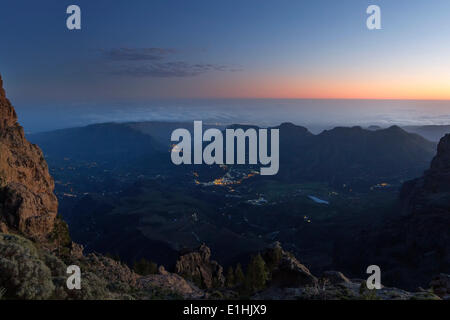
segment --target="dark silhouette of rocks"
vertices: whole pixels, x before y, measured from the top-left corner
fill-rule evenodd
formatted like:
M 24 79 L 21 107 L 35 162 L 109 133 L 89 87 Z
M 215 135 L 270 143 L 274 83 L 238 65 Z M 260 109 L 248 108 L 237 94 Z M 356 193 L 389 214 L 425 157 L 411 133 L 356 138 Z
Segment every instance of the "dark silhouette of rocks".
M 404 232 L 405 236 L 405 249 L 411 252 L 415 252 L 414 264 L 418 270 L 427 275 L 450 271 L 450 133 L 440 140 L 438 147 L 437 154 L 432 161 L 430 169 L 426 171 L 423 177 L 412 181 L 405 184 L 401 193 L 403 205 L 403 212 L 406 216 L 406 220 Z
M 423 290 L 416 292 L 409 292 L 396 288 L 383 286 L 380 290 L 368 290 L 364 279 L 350 279 L 340 272 L 336 271 L 327 271 L 319 278 L 316 277 L 290 253 L 283 250 L 280 243 L 276 242 L 264 251 L 262 254 L 271 273 L 271 279 L 268 283 L 267 288 L 255 294 L 251 299 L 260 300 L 347 300 L 366 300 L 370 299 L 393 300 L 428 299 L 439 300 L 439 297 L 433 293 Z M 440 288 L 444 287 L 443 280 L 435 283 Z
M 316 286 L 318 283 L 317 277 L 313 276 L 307 267 L 302 264 L 290 253 L 283 250 L 279 242 L 277 242 L 265 250 L 262 255 L 263 258 L 270 267 L 272 275 L 269 285 L 277 287 L 291 287 L 312 286 Z
M 211 256 L 211 250 L 204 244 L 194 251 L 181 255 L 176 263 L 175 270 L 176 273 L 185 277 L 204 288 L 210 289 L 214 287 L 224 287 L 225 279 L 223 275 L 223 268 L 215 260 L 210 260 Z
M 420 286 L 427 286 L 432 278 L 441 273 L 449 273 L 450 267 L 450 135 L 446 135 L 441 140 L 438 146 L 436 155 L 432 161 L 429 169 L 419 178 L 404 183 L 400 193 L 399 207 L 400 215 L 387 222 L 380 228 L 370 229 L 356 237 L 354 241 L 342 243 L 336 246 L 334 262 L 337 267 L 357 275 L 365 271 L 360 267 L 375 264 L 381 266 L 384 282 L 407 289 L 414 289 Z
M 435 277 L 434 277 L 430 284 L 430 286 L 435 294 L 446 300 L 450 300 L 450 275 L 445 274 L 441 274 Z

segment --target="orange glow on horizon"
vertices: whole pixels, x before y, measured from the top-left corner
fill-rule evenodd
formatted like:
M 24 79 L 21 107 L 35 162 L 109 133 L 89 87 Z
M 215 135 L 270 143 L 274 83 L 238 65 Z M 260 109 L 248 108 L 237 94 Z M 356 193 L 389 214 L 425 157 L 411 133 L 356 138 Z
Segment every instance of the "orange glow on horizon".
M 359 73 L 351 73 L 347 75 L 337 74 L 329 76 L 317 75 L 303 77 L 296 77 L 283 75 L 269 76 L 262 74 L 256 77 L 250 75 L 208 84 L 204 84 L 208 93 L 213 97 L 234 98 L 281 99 L 363 99 L 386 100 L 450 100 L 450 77 L 445 68 L 438 72 L 431 70 L 421 72 L 405 73 L 396 72 L 391 75 L 376 73 L 364 76 Z

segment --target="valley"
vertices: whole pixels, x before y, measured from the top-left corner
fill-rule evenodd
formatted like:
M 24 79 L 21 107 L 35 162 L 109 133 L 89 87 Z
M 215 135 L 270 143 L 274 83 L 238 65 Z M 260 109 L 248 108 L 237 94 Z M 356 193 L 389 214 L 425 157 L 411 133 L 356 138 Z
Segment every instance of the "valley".
M 99 252 L 118 256 L 131 265 L 134 261 L 144 258 L 171 268 L 180 252 L 205 243 L 211 248 L 215 259 L 225 267 L 241 263 L 246 264 L 249 256 L 278 240 L 289 251 L 302 258 L 302 262 L 315 272 L 334 269 L 337 247 L 361 233 L 382 225 L 385 221 L 399 216 L 398 201 L 399 190 L 403 182 L 421 174 L 430 163 L 436 145 L 414 134 L 409 134 L 397 127 L 372 132 L 361 128 L 337 128 L 314 136 L 305 128 L 289 124 L 280 125 L 280 173 L 275 176 L 261 176 L 255 166 L 208 165 L 175 166 L 170 161 L 170 137 L 153 133 L 162 131 L 163 125 L 150 123 L 135 124 L 103 124 L 31 136 L 43 149 L 56 183 L 56 191 L 60 204 L 60 212 L 69 225 L 72 238 L 85 246 L 86 252 Z M 69 150 L 57 147 L 62 136 L 73 147 Z M 85 143 L 91 133 L 95 131 L 98 141 Z M 362 266 L 360 272 L 353 270 L 349 274 L 359 278 L 365 271 Z M 167 132 L 177 124 L 168 124 Z

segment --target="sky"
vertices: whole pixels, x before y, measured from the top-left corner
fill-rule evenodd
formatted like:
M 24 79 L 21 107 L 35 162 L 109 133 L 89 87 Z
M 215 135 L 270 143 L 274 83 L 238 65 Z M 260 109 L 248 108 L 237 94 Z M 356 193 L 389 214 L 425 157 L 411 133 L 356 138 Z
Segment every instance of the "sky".
M 309 0 L 305 1 L 231 0 L 150 0 L 116 1 L 96 0 L 44 0 L 38 1 L 2 0 L 0 15 L 0 72 L 4 77 L 9 96 L 19 103 L 97 103 L 142 101 L 171 98 L 261 98 L 284 99 L 306 98 L 369 99 L 418 99 L 443 100 L 450 99 L 450 18 L 450 0 L 345 0 L 339 1 Z M 72 4 L 80 5 L 82 16 L 82 30 L 70 31 L 66 28 L 66 8 Z M 382 30 L 368 30 L 366 8 L 372 4 L 380 5 Z

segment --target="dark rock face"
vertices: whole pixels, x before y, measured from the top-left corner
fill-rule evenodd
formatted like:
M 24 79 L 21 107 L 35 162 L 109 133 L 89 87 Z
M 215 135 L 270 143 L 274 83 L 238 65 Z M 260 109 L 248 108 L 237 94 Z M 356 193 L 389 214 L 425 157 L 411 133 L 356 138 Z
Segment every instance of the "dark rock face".
M 444 211 L 450 211 L 450 133 L 440 140 L 437 151 L 437 154 L 432 161 L 430 169 L 426 171 L 423 177 L 405 183 L 401 192 L 401 196 L 406 214 L 414 214 L 421 210 L 422 212 L 440 209 Z
M 432 190 L 442 192 L 447 191 L 445 192 L 450 192 L 450 134 L 448 134 L 443 138 L 442 138 L 438 146 L 437 156 L 433 159 L 430 170 L 426 173 L 426 187 Z
M 441 274 L 432 279 L 430 286 L 433 290 L 433 292 L 445 300 L 450 300 L 450 275 L 445 274 Z
M 446 135 L 440 142 L 438 146 L 437 154 L 432 161 L 430 168 L 420 178 L 406 182 L 403 186 L 400 194 L 401 216 L 386 223 L 383 228 L 368 230 L 351 243 L 344 243 L 337 247 L 335 254 L 335 265 L 340 269 L 357 276 L 361 276 L 366 266 L 373 264 L 380 265 L 382 272 L 382 282 L 408 289 L 414 289 L 420 286 L 426 287 L 431 279 L 438 274 L 450 272 L 450 135 Z
M 30 143 L 25 139 L 23 128 L 18 124 L 16 114 L 10 102 L 6 97 L 1 78 L 0 80 L 0 231 L 5 232 L 11 231 L 21 233 L 30 238 L 37 239 L 44 239 L 53 231 L 58 204 L 57 199 L 53 192 L 55 183 L 49 174 L 46 162 L 41 151 L 37 146 Z
M 203 244 L 197 250 L 181 255 L 176 263 L 175 269 L 176 273 L 194 281 L 196 283 L 208 289 L 215 287 L 223 287 L 225 280 L 223 273 L 223 268 L 215 261 L 211 261 L 211 251 L 207 246 Z
M 406 238 L 406 248 L 417 252 L 417 256 L 416 263 L 419 268 L 437 273 L 442 272 L 448 272 L 450 269 L 450 135 L 447 135 L 439 142 L 437 156 L 432 161 L 430 169 L 425 173 L 423 177 L 415 180 L 406 185 L 402 191 L 402 198 L 404 205 L 404 212 L 407 216 L 407 220 L 405 232 Z
M 312 275 L 309 270 L 296 259 L 293 257 L 284 254 L 277 269 L 273 273 L 272 278 L 271 285 L 279 287 L 292 287 L 309 286 L 313 286 L 317 285 L 317 278 Z

